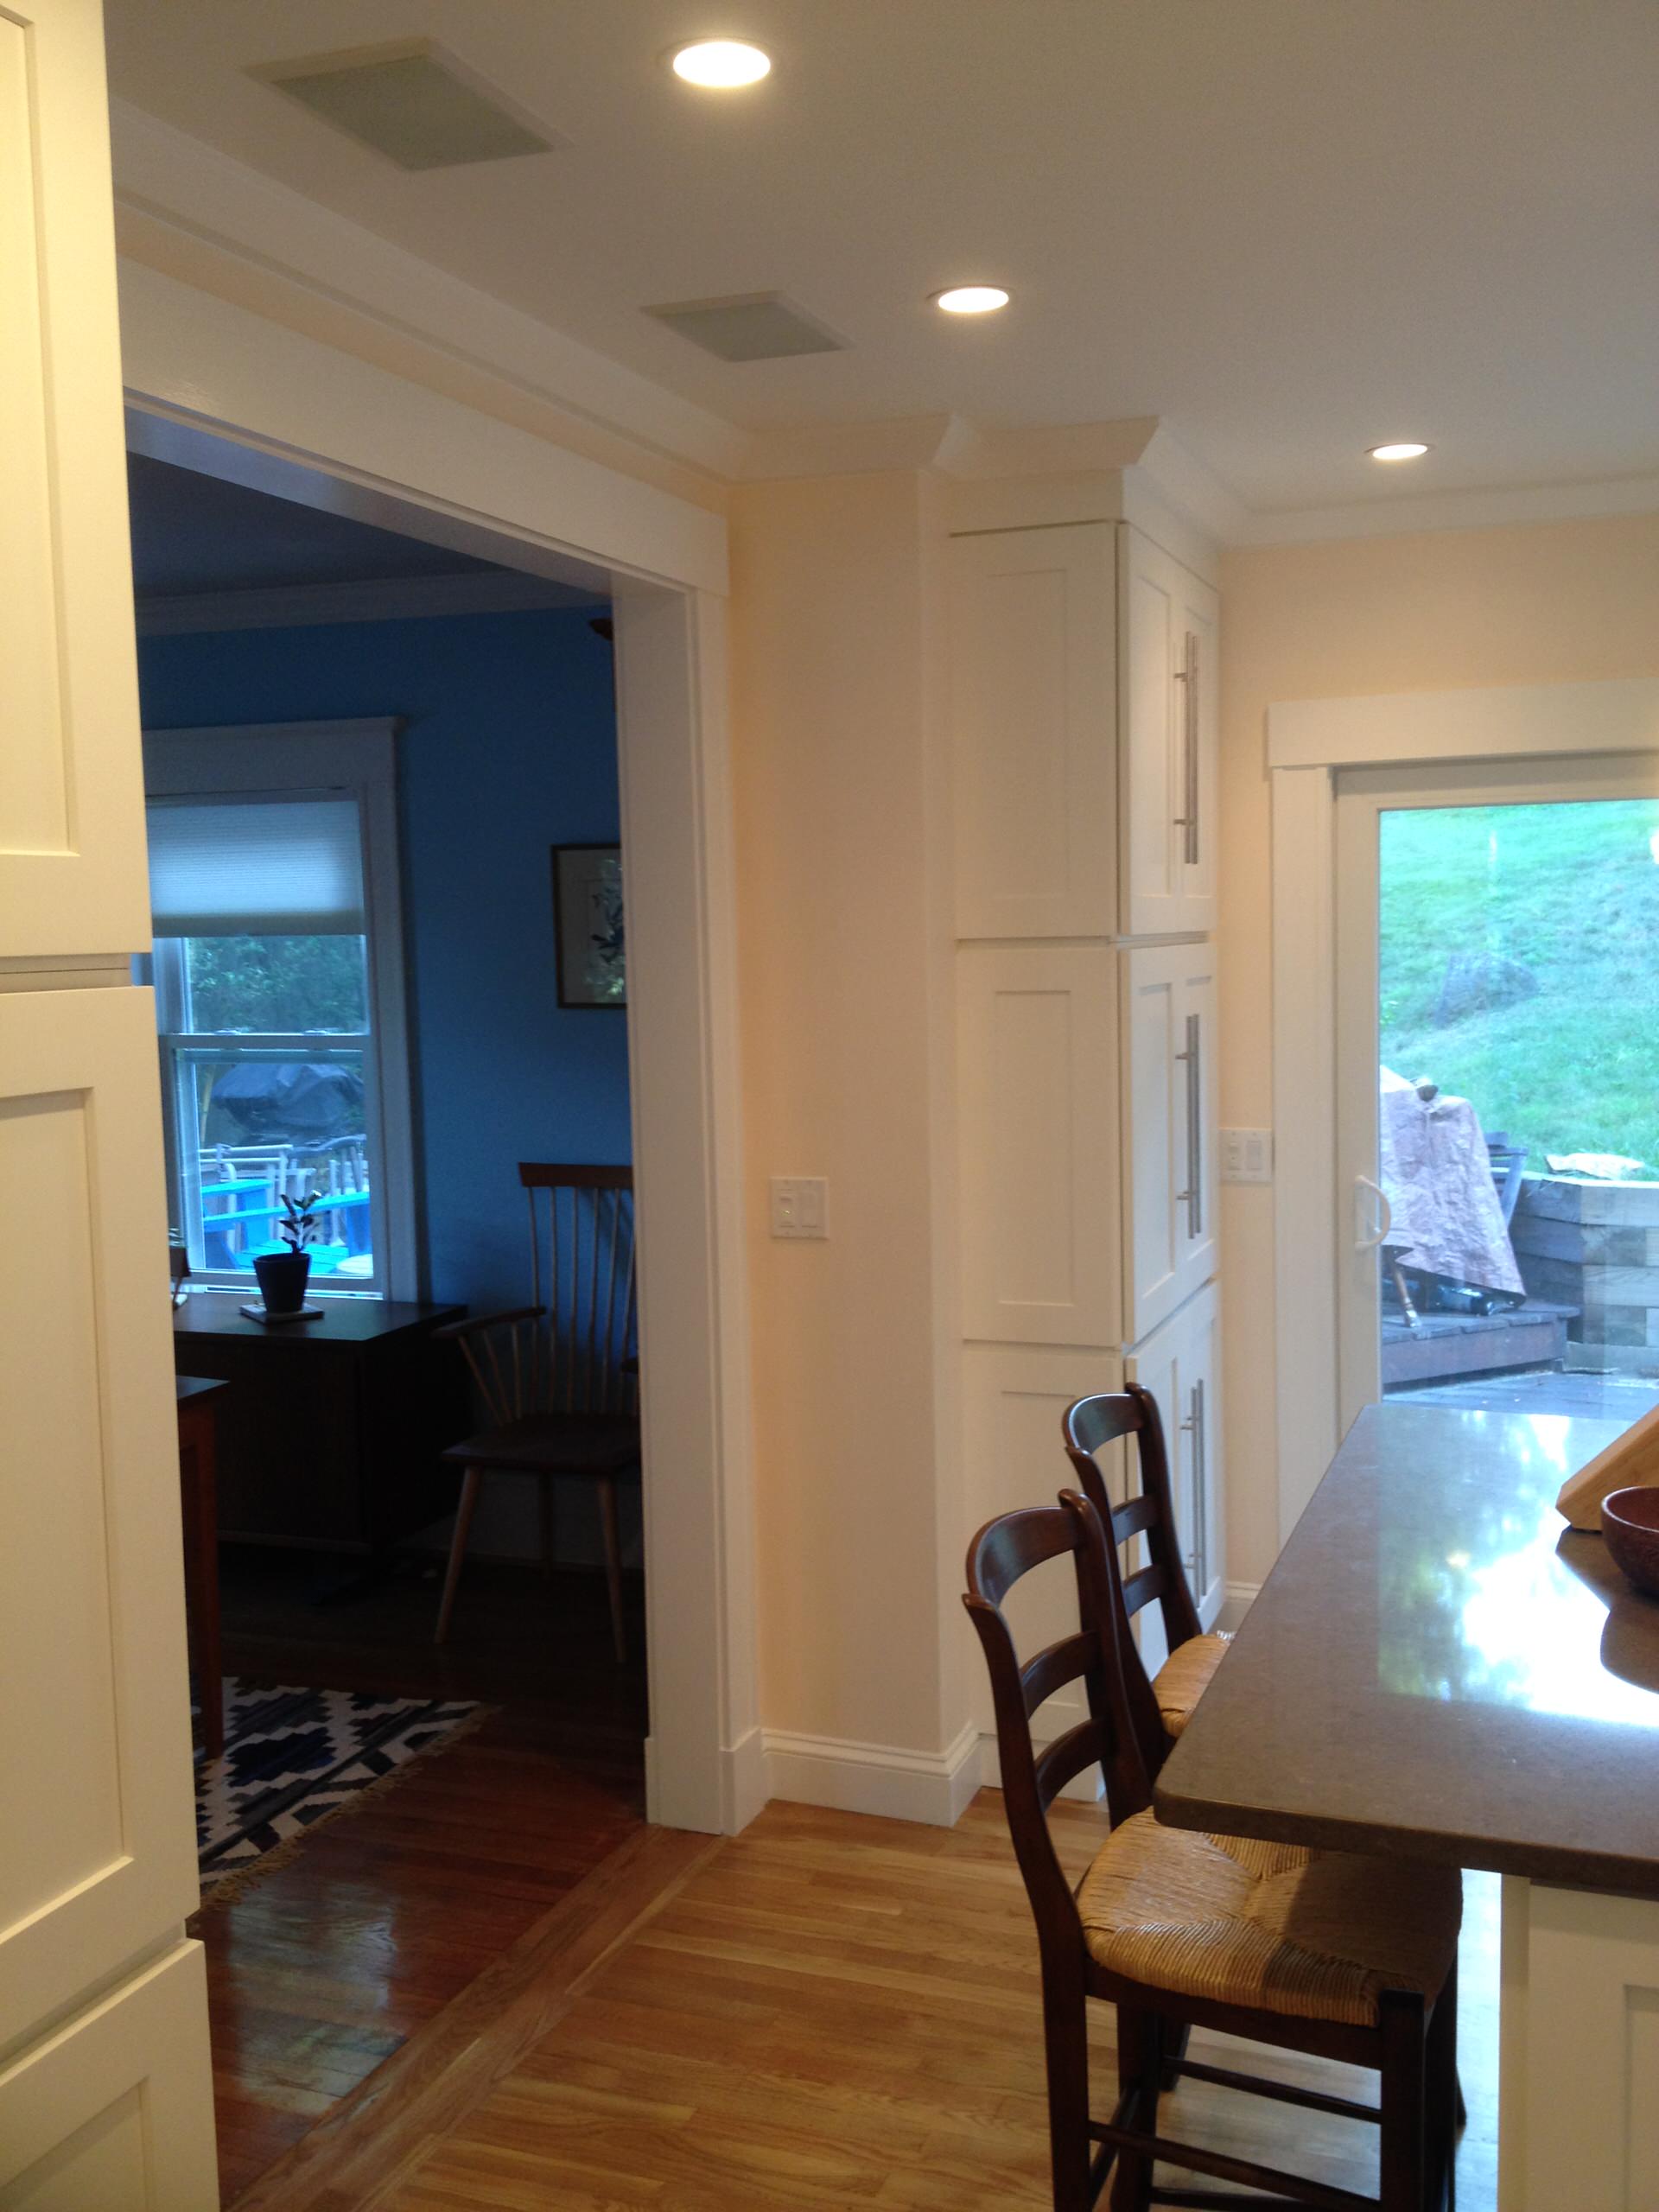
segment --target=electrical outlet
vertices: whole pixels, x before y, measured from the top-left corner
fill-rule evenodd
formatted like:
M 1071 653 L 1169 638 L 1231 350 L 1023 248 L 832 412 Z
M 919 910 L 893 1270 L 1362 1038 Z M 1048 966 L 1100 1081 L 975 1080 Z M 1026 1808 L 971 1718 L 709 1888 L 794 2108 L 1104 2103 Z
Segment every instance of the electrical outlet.
M 823 1178 L 775 1177 L 771 1179 L 771 1235 L 775 1238 L 797 1239 L 827 1239 L 827 1184 Z
M 1269 1184 L 1273 1179 L 1273 1133 L 1269 1130 L 1250 1129 L 1222 1129 L 1221 1134 L 1221 1179 L 1227 1184 Z

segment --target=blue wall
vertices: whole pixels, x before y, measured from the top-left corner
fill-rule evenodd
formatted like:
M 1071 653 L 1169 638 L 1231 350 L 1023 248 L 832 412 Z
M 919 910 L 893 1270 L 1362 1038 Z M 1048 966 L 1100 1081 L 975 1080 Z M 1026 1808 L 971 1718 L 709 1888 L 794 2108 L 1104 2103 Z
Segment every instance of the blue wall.
M 168 728 L 398 715 L 404 831 L 403 891 L 410 964 L 413 1074 L 428 1292 L 482 1309 L 521 1302 L 528 1289 L 527 1228 L 514 1167 L 521 1157 L 622 1163 L 631 1157 L 625 1017 L 618 1013 L 560 1009 L 556 1001 L 549 853 L 552 844 L 615 841 L 619 823 L 612 648 L 590 630 L 587 613 L 557 610 L 151 638 L 140 640 L 140 690 L 146 726 Z

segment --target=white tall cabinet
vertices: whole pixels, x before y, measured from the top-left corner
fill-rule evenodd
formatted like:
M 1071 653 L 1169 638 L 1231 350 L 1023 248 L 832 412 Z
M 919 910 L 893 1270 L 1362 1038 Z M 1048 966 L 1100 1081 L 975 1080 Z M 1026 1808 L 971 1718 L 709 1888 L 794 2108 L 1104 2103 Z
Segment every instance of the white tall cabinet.
M 1188 533 L 1135 513 L 1120 478 L 1078 486 L 1071 516 L 1054 520 L 1053 485 L 1033 482 L 1031 524 L 1020 521 L 1018 488 L 1001 483 L 991 507 L 969 495 L 950 548 L 953 791 L 956 862 L 960 1238 L 969 1516 L 973 1523 L 1018 1504 L 1051 1502 L 1065 1480 L 1058 1417 L 1071 1397 L 1138 1379 L 1159 1399 L 1171 1452 L 1182 1550 L 1205 1625 L 1219 1614 L 1224 1579 L 1217 1285 L 1215 907 L 1217 593 Z M 1050 1733 L 1078 1716 L 1053 1709 Z
M 182 1929 L 197 1900 L 162 1173 L 152 1007 L 127 976 L 149 934 L 107 126 L 98 0 L 15 0 L 0 16 L 0 554 L 7 627 L 0 668 L 0 1209 L 9 1262 L 0 1278 L 0 2209 L 16 2212 L 206 2212 L 218 2203 L 202 1953 Z

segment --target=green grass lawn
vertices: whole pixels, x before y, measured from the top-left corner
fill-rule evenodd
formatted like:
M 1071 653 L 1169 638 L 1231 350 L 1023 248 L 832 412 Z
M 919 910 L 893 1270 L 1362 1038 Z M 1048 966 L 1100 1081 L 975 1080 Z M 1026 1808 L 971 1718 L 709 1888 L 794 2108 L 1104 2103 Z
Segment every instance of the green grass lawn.
M 1659 831 L 1659 799 L 1465 808 L 1400 809 L 1382 813 L 1380 824 L 1380 1053 L 1384 1063 L 1408 1079 L 1426 1076 L 1473 1103 L 1484 1130 L 1503 1132 L 1529 1151 L 1529 1169 L 1542 1169 L 1545 1152 L 1603 1151 L 1636 1156 L 1659 1173 L 1659 869 L 1650 842 Z M 1452 956 L 1486 954 L 1522 963 L 1538 982 L 1537 995 L 1436 1024 L 1436 1007 Z

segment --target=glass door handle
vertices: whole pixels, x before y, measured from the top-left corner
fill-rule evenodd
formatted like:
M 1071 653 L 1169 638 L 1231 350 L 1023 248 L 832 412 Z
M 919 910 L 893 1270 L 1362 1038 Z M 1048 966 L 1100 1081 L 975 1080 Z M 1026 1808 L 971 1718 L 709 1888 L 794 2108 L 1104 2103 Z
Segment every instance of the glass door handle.
M 1356 1249 L 1363 1250 L 1376 1249 L 1389 1237 L 1393 1224 L 1391 1204 L 1381 1185 L 1363 1174 L 1355 1177 Z M 1376 1200 L 1375 1229 L 1368 1230 L 1365 1225 L 1365 1216 L 1374 1210 L 1364 1207 L 1363 1198 L 1369 1192 Z

